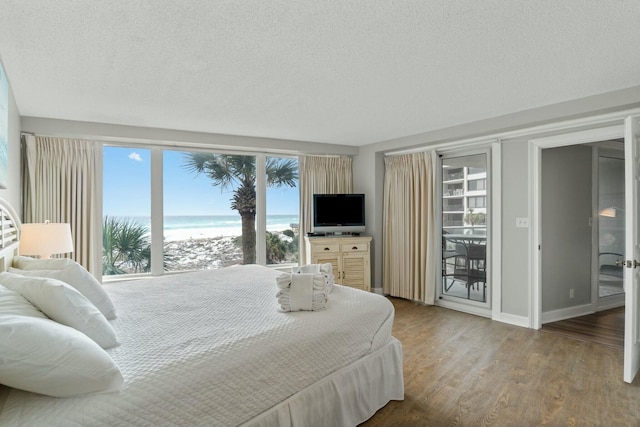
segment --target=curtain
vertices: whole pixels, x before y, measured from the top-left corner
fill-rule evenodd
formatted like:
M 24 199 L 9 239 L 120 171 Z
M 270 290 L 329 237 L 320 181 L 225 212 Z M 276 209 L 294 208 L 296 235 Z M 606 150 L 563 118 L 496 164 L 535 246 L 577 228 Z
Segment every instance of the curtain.
M 430 151 L 385 158 L 385 168 L 383 208 L 383 290 L 385 294 L 422 302 L 434 305 L 436 272 L 437 240 L 435 222 L 435 153 Z
M 306 263 L 306 251 L 304 240 L 306 233 L 311 231 L 313 220 L 313 194 L 347 194 L 352 193 L 352 158 L 344 156 L 337 157 L 317 156 L 300 156 L 299 161 L 300 210 L 300 222 L 299 226 L 300 240 L 300 264 Z
M 100 197 L 102 181 L 102 144 L 91 141 L 24 135 L 23 140 L 23 222 L 27 223 L 48 221 L 55 222 L 70 223 L 74 247 L 71 257 L 86 268 L 95 276 L 100 278 L 102 270 L 101 232 L 102 222 L 101 214 L 102 206 Z

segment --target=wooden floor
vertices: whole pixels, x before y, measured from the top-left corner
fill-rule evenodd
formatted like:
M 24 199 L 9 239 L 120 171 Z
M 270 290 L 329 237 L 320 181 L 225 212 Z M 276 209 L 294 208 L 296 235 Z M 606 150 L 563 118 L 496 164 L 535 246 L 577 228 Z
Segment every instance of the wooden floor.
M 546 324 L 542 325 L 542 331 L 561 335 L 584 341 L 599 343 L 620 349 L 624 349 L 624 307 L 625 306 L 603 311 L 588 315 Z
M 403 343 L 405 401 L 391 401 L 362 426 L 632 426 L 640 426 L 640 379 L 629 385 L 622 380 L 623 351 L 619 348 L 510 325 L 434 306 L 424 306 L 400 299 L 390 298 L 397 310 L 392 334 Z

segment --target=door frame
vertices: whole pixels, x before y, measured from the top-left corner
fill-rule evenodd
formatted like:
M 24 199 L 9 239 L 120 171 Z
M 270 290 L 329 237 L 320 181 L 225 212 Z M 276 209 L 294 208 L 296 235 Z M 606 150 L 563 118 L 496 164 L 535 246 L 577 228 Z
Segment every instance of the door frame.
M 624 124 L 621 120 L 620 124 L 593 129 L 565 133 L 547 137 L 537 138 L 529 140 L 529 156 L 530 160 L 529 181 L 529 190 L 532 201 L 529 214 L 531 221 L 531 226 L 529 231 L 530 251 L 530 292 L 529 327 L 533 329 L 540 329 L 542 322 L 542 311 L 541 303 L 542 297 L 540 244 L 541 246 L 541 214 L 542 150 L 544 149 L 591 143 L 624 137 Z

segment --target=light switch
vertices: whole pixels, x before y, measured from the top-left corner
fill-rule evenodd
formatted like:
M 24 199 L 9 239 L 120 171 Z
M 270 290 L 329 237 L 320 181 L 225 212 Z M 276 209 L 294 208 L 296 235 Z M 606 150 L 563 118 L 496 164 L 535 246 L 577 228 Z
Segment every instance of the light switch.
M 529 226 L 529 222 L 528 218 L 516 218 L 516 227 L 523 228 L 528 228 Z

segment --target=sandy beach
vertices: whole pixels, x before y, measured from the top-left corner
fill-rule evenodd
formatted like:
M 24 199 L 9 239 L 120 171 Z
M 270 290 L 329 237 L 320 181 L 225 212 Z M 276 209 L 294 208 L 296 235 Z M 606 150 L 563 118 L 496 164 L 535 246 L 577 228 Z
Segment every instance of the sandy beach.
M 235 242 L 236 237 L 232 236 L 224 237 L 198 238 L 169 241 L 164 244 L 164 251 L 165 269 L 169 271 L 176 271 L 206 269 L 214 269 L 240 263 L 242 260 L 242 249 Z
M 242 263 L 243 258 L 242 249 L 236 242 L 237 236 L 220 236 L 216 237 L 209 237 L 193 238 L 182 240 L 178 240 L 166 241 L 164 247 L 164 255 L 165 269 L 168 271 L 176 271 L 210 269 L 214 269 Z M 283 241 L 290 242 L 291 238 L 281 233 L 276 232 Z

